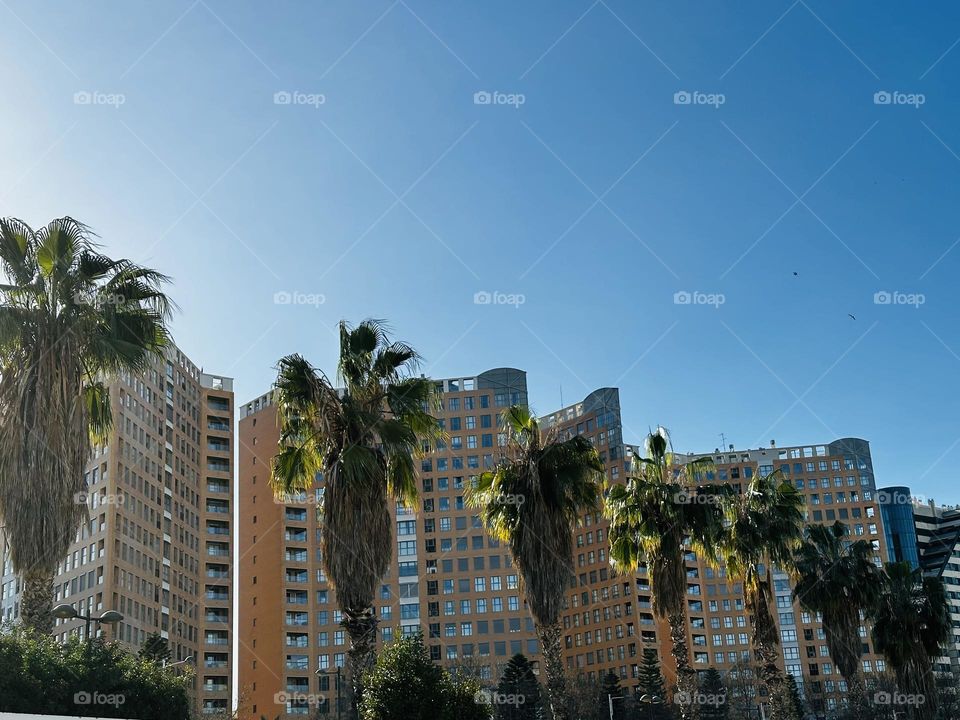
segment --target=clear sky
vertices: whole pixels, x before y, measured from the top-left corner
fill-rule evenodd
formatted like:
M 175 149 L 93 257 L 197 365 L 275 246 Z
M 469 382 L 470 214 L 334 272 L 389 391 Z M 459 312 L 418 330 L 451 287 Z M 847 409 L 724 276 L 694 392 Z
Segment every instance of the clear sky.
M 327 371 L 334 370 L 336 321 L 381 317 L 423 352 L 431 376 L 470 375 L 498 365 L 527 369 L 533 407 L 544 414 L 599 386 L 620 387 L 626 441 L 638 441 L 651 424 L 670 427 L 678 451 L 710 451 L 724 439 L 741 447 L 813 443 L 851 435 L 871 440 L 878 484 L 906 484 L 940 502 L 959 502 L 960 425 L 957 421 L 960 349 L 955 276 L 960 262 L 960 87 L 960 9 L 955 3 L 833 3 L 826 0 L 650 3 L 621 0 L 241 2 L 53 2 L 0 0 L 0 211 L 37 225 L 69 213 L 94 227 L 110 255 L 129 257 L 173 275 L 177 343 L 206 370 L 234 376 L 240 403 L 268 389 L 278 357 L 296 350 Z

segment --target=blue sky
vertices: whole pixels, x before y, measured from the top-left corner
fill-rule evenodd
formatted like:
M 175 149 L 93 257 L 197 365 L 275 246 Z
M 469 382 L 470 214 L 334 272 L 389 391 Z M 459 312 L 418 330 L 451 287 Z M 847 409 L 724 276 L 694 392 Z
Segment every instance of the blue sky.
M 960 8 L 952 4 L 843 3 L 808 0 L 726 4 L 543 0 L 539 2 L 273 2 L 57 3 L 1 0 L 0 89 L 5 100 L 0 142 L 0 212 L 38 224 L 67 213 L 92 225 L 110 253 L 154 266 L 175 277 L 177 343 L 208 370 L 234 376 L 240 402 L 268 388 L 277 358 L 294 350 L 332 371 L 337 320 L 382 317 L 423 352 L 431 376 L 467 375 L 504 364 L 527 369 L 533 405 L 545 413 L 599 386 L 620 386 L 626 441 L 637 441 L 653 423 L 670 427 L 678 450 L 711 450 L 724 437 L 739 447 L 814 442 L 854 435 L 871 440 L 879 484 L 905 484 L 941 502 L 959 502 L 960 426 L 956 421 L 960 348 L 954 278 L 960 259 L 960 94 Z M 475 293 L 496 291 L 523 304 L 476 304 Z M 499 93 L 489 105 L 474 102 L 482 92 Z

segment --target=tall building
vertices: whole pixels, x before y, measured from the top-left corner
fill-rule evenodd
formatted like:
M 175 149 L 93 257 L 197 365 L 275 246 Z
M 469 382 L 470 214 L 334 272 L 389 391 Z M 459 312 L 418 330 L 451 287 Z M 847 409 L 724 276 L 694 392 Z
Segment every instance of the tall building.
M 379 640 L 387 643 L 395 634 L 422 631 L 432 657 L 443 665 L 468 667 L 486 682 L 495 683 L 510 655 L 523 651 L 538 667 L 541 650 L 507 549 L 488 536 L 474 511 L 464 504 L 463 492 L 472 475 L 493 467 L 505 438 L 496 425 L 499 413 L 510 404 L 528 402 L 525 373 L 502 367 L 471 377 L 436 380 L 444 402 L 440 414 L 448 440 L 426 449 L 419 471 L 420 496 L 416 510 L 394 509 L 396 551 L 394 561 L 378 592 Z M 276 414 L 269 393 L 241 407 L 239 475 L 240 533 L 239 685 L 257 715 L 306 715 L 316 704 L 321 714 L 334 712 L 337 668 L 345 665 L 349 640 L 340 624 L 335 595 L 322 571 L 316 503 L 322 480 L 306 496 L 275 502 L 267 482 L 278 437 Z M 585 514 L 575 531 L 574 575 L 562 615 L 564 661 L 569 673 L 596 680 L 613 671 L 627 688 L 635 685 L 644 648 L 657 648 L 669 681 L 675 675 L 666 624 L 653 616 L 647 568 L 618 576 L 608 567 L 607 524 L 600 513 Z M 804 496 L 808 523 L 846 522 L 854 538 L 871 542 L 879 565 L 888 551 L 868 442 L 850 437 L 823 444 L 737 450 L 733 448 L 706 453 L 717 465 L 708 482 L 729 483 L 740 491 L 755 474 L 779 470 Z M 688 642 L 695 668 L 738 672 L 751 663 L 750 627 L 740 586 L 690 552 L 687 557 Z M 776 611 L 785 669 L 793 675 L 818 716 L 835 707 L 846 688 L 828 653 L 822 625 L 793 600 L 790 578 L 779 572 L 774 576 Z M 609 483 L 624 482 L 639 450 L 623 443 L 619 392 L 614 388 L 600 388 L 574 404 L 542 417 L 541 427 L 562 437 L 586 436 L 600 453 Z M 867 625 L 863 626 L 864 672 L 883 671 L 885 662 L 871 647 Z
M 872 545 L 878 566 L 886 559 L 888 553 L 868 441 L 854 438 L 845 438 L 822 444 L 752 449 L 715 449 L 713 453 L 693 454 L 679 457 L 685 462 L 696 457 L 711 457 L 716 469 L 707 482 L 728 483 L 740 492 L 756 474 L 767 475 L 778 469 L 805 499 L 805 521 L 810 524 L 831 524 L 839 520 L 848 526 L 853 540 L 866 540 Z M 723 673 L 742 672 L 745 663 L 750 663 L 749 619 L 745 611 L 741 583 L 732 581 L 693 555 L 688 556 L 688 611 L 690 619 L 689 637 L 693 663 L 699 669 L 714 667 Z M 822 624 L 793 600 L 793 587 L 789 576 L 776 570 L 773 575 L 777 623 L 780 634 L 782 662 L 818 718 L 836 708 L 847 689 L 829 654 Z M 873 648 L 866 622 L 859 628 L 863 644 L 862 671 L 868 674 L 885 670 L 885 661 Z
M 55 602 L 73 605 L 81 615 L 99 615 L 108 610 L 118 610 L 125 618 L 115 626 L 96 627 L 96 633 L 136 651 L 150 634 L 156 632 L 168 640 L 173 662 L 189 659 L 196 667 L 195 701 L 200 712 L 210 714 L 232 709 L 233 446 L 234 406 L 232 379 L 203 373 L 179 349 L 171 346 L 144 374 L 125 374 L 110 385 L 114 425 L 107 443 L 95 449 L 85 471 L 87 491 L 76 498 L 89 506 L 89 516 L 59 568 L 54 582 Z M 4 557 L 3 618 L 14 622 L 19 614 L 19 581 Z M 54 634 L 63 641 L 69 633 L 83 634 L 83 621 L 57 619 Z
M 520 651 L 536 659 L 539 647 L 519 589 L 519 578 L 506 549 L 484 531 L 475 512 L 464 505 L 464 490 L 471 476 L 493 467 L 498 448 L 506 440 L 497 427 L 497 417 L 509 404 L 527 404 L 526 376 L 520 369 L 497 368 L 472 376 L 435 381 L 443 403 L 438 415 L 449 438 L 429 448 L 420 462 L 418 508 L 393 508 L 396 542 L 393 564 L 378 591 L 379 642 L 389 642 L 396 633 L 422 632 L 433 659 L 448 665 L 465 665 L 491 683 L 512 655 Z M 278 438 L 276 411 L 268 394 L 241 407 L 239 427 L 240 448 L 239 467 L 240 519 L 239 690 L 254 715 L 303 715 L 336 711 L 337 669 L 345 666 L 349 639 L 340 624 L 334 588 L 329 585 L 323 571 L 315 500 L 322 491 L 322 478 L 310 493 L 276 502 L 269 487 L 270 461 L 276 451 Z
M 916 531 L 916 541 L 919 551 L 920 565 L 925 575 L 942 579 L 945 587 L 952 625 L 950 642 L 944 649 L 944 655 L 937 660 L 937 671 L 951 672 L 960 679 L 960 507 L 937 506 L 931 501 L 926 503 L 917 502 L 912 508 Z

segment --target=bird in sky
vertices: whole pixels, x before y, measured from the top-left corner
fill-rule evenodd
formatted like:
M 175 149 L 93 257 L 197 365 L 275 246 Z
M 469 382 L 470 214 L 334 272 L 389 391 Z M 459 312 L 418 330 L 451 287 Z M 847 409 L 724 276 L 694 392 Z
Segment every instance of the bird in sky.
M 852 314 L 848 313 L 848 315 L 851 319 L 856 320 L 856 317 Z

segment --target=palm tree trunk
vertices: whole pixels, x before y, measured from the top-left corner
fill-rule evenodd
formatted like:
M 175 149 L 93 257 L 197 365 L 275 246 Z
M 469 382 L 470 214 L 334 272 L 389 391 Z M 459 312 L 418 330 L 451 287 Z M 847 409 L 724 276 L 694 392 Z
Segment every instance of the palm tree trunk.
M 866 696 L 866 686 L 864 678 L 861 672 L 856 671 L 846 679 L 848 690 L 849 704 L 852 720 L 868 720 L 875 714 L 870 710 L 868 699 Z
M 352 690 L 352 705 L 353 717 L 359 717 L 359 709 L 362 699 L 364 676 L 367 671 L 373 667 L 376 659 L 376 645 L 378 620 L 372 607 L 361 614 L 350 614 L 344 610 L 344 617 L 341 622 L 350 637 L 351 645 L 348 655 L 349 663 L 349 673 Z
M 546 688 L 552 716 L 554 720 L 568 720 L 570 716 L 569 711 L 569 704 L 561 653 L 560 640 L 562 633 L 559 621 L 546 625 L 537 624 L 536 629 L 540 641 L 546 676 Z
M 671 644 L 671 651 L 677 666 L 677 692 L 673 700 L 678 708 L 681 720 L 689 720 L 696 716 L 694 705 L 697 693 L 697 677 L 696 672 L 691 665 L 688 645 L 685 612 L 670 614 L 667 619 L 670 628 Z
M 780 667 L 779 638 L 777 629 L 770 611 L 768 598 L 763 589 L 759 589 L 756 593 L 747 593 L 747 609 L 750 614 L 753 637 L 753 645 L 760 663 L 759 672 L 760 679 L 767 688 L 771 706 L 770 720 L 803 720 L 798 717 L 790 697 L 785 673 Z
M 53 570 L 36 569 L 23 572 L 23 591 L 21 599 L 21 618 L 25 626 L 43 634 L 50 634 L 53 629 L 53 584 L 54 574 Z

